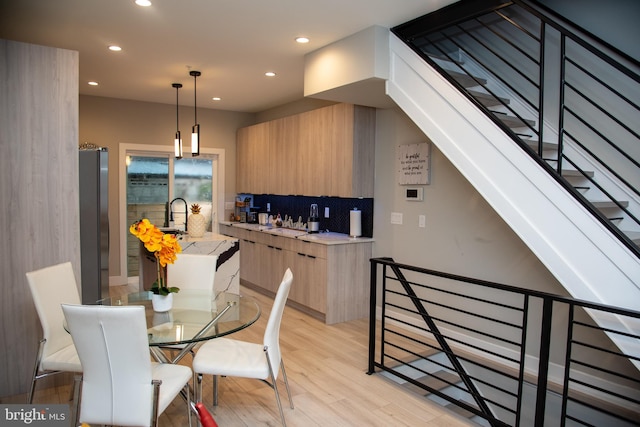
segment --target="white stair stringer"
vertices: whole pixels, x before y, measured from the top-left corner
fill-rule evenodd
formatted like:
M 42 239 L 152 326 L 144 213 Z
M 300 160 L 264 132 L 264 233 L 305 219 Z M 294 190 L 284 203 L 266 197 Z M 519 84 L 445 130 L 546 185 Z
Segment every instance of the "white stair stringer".
M 390 61 L 389 78 L 386 84 L 387 95 L 405 112 L 467 179 L 533 252 L 574 298 L 640 311 L 640 260 L 591 215 L 530 157 L 462 94 L 394 35 L 390 33 L 389 48 Z M 640 324 L 625 322 L 624 329 L 635 334 L 640 333 Z M 601 326 L 605 327 L 613 322 L 620 323 L 620 319 L 610 317 L 606 319 L 593 318 Z M 631 354 L 640 353 L 614 337 L 618 346 Z

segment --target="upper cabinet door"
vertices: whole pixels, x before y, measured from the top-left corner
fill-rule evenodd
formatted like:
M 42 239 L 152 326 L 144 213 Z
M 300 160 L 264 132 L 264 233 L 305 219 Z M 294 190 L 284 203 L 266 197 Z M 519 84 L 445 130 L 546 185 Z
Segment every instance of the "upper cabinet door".
M 288 195 L 302 194 L 298 180 L 298 176 L 300 172 L 300 149 L 299 145 L 300 137 L 300 119 L 298 115 L 294 115 L 270 122 L 270 155 L 271 167 L 273 171 L 270 176 L 268 193 Z
M 331 107 L 314 110 L 300 114 L 300 133 L 299 158 L 300 172 L 299 176 L 300 188 L 300 194 L 310 196 L 329 196 L 331 189 L 331 176 L 332 172 L 330 159 L 331 149 L 331 141 L 333 130 L 333 119 Z
M 261 194 L 268 193 L 270 176 L 270 145 L 269 136 L 270 122 L 265 122 L 259 124 L 239 129 L 237 133 L 237 139 L 236 154 L 237 158 L 236 167 L 236 185 L 238 193 Z

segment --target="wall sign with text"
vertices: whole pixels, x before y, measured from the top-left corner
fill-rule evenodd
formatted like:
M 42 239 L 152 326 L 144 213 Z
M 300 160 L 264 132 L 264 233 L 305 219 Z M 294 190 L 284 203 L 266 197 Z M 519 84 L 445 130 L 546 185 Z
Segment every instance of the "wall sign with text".
M 397 147 L 397 157 L 396 164 L 397 168 L 398 184 L 403 185 L 430 184 L 430 143 L 417 143 L 419 144 L 401 145 Z

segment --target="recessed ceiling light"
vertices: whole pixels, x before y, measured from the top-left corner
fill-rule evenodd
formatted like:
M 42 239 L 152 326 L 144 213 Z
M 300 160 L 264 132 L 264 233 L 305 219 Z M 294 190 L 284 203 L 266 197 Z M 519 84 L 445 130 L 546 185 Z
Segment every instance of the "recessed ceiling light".
M 269 71 L 271 72 L 267 72 L 266 71 L 265 76 L 269 77 L 273 77 L 277 75 L 275 74 L 277 73 L 273 72 Z
M 135 3 L 140 6 L 147 7 L 152 5 L 150 4 L 152 4 L 150 0 L 135 0 Z
M 123 49 L 119 46 L 115 45 L 111 45 L 107 48 L 112 51 L 117 52 L 121 51 Z
M 212 100 L 215 101 L 219 101 L 222 99 L 219 97 L 213 97 Z
M 99 84 L 98 82 L 94 81 L 89 81 L 88 84 L 92 86 L 98 86 Z
M 310 39 L 306 37 L 298 37 L 294 40 L 297 42 L 302 44 L 307 43 L 311 40 Z

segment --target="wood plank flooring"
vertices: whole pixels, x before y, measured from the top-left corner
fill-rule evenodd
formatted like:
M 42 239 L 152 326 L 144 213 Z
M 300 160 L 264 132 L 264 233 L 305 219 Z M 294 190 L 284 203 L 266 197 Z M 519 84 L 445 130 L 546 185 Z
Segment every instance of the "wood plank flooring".
M 331 325 L 327 325 L 293 308 L 285 307 L 280 336 L 283 356 L 292 393 L 295 409 L 290 409 L 281 375 L 277 380 L 288 427 L 332 426 L 412 426 L 472 426 L 476 424 L 425 399 L 416 396 L 378 375 L 367 375 L 368 335 L 368 319 L 363 319 Z M 212 407 L 212 378 L 206 375 L 203 384 L 204 402 L 221 427 L 280 426 L 280 420 L 273 390 L 260 381 L 229 377 L 221 378 L 219 384 L 219 407 Z M 262 309 L 262 316 L 255 324 L 232 337 L 260 343 L 273 302 L 270 298 L 243 287 L 240 292 L 257 298 Z M 183 400 L 178 399 L 160 416 L 160 427 L 182 427 L 188 425 Z M 37 390 L 33 403 L 66 403 L 69 396 L 69 385 Z M 0 398 L 0 403 L 24 403 L 25 395 Z M 127 287 L 113 287 L 112 293 L 127 292 Z M 181 362 L 190 365 L 192 359 L 188 356 Z

